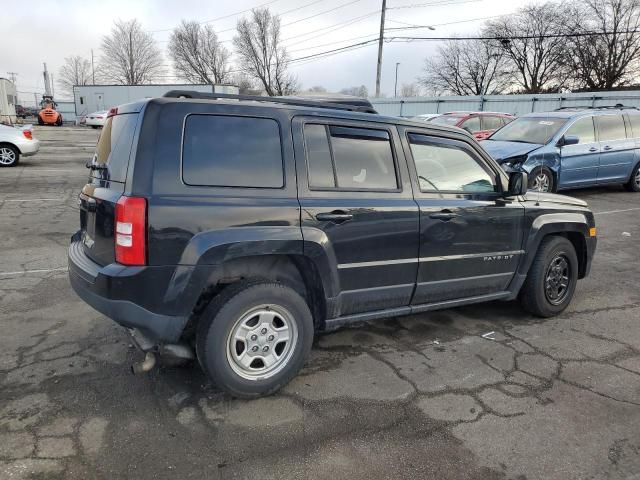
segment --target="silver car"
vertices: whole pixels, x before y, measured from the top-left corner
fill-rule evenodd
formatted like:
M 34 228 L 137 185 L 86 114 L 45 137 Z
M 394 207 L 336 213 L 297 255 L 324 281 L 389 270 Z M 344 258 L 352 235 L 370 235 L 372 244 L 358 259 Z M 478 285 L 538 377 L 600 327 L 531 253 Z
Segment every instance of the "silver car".
M 18 128 L 4 125 L 0 125 L 0 167 L 8 167 L 17 166 L 20 156 L 29 156 L 34 155 L 39 151 L 40 145 L 40 141 L 34 137 L 30 127 L 22 127 Z

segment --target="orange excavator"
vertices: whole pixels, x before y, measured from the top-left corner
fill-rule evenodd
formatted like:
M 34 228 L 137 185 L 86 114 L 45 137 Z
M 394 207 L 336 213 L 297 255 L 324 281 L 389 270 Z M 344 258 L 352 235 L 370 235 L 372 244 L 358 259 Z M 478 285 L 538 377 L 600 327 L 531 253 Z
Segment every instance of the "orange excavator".
M 63 122 L 62 114 L 56 110 L 57 104 L 53 99 L 53 95 L 43 95 L 43 99 L 40 103 L 41 109 L 38 114 L 38 125 L 51 125 L 62 126 Z

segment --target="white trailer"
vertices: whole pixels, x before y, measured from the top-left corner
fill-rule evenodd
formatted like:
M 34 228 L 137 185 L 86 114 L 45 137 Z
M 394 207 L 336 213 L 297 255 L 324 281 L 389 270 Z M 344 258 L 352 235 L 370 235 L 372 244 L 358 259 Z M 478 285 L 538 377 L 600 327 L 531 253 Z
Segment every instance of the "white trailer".
M 8 79 L 4 78 L 0 78 L 0 123 L 8 123 L 12 124 L 16 122 L 16 113 L 15 106 L 18 100 L 16 87 L 14 83 Z
M 173 90 L 194 90 L 199 92 L 236 94 L 240 91 L 237 86 L 229 85 L 205 85 L 183 84 L 159 84 L 155 85 L 95 85 L 73 86 L 75 113 L 78 118 L 97 111 L 107 110 L 115 106 L 148 98 L 161 97 L 167 92 Z

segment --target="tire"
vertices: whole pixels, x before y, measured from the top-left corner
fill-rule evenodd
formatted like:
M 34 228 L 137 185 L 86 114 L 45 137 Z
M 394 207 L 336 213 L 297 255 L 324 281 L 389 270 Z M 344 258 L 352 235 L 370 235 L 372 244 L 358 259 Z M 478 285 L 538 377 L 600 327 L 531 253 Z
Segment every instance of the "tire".
M 15 147 L 11 145 L 4 144 L 0 146 L 0 167 L 13 167 L 17 165 L 19 161 L 20 154 L 19 150 Z
M 206 308 L 199 322 L 196 334 L 196 350 L 198 359 L 204 370 L 215 384 L 234 397 L 253 398 L 272 394 L 288 383 L 302 368 L 311 350 L 314 332 L 313 318 L 305 300 L 294 290 L 280 283 L 264 280 L 241 281 L 224 289 Z M 278 342 L 278 337 L 283 338 L 285 330 L 290 341 Z
M 56 121 L 55 125 L 57 126 L 61 126 L 63 125 L 63 121 L 61 116 L 60 115 Z
M 543 185 L 547 185 L 545 189 L 541 190 L 543 192 L 556 192 L 556 187 L 553 174 L 548 168 L 544 167 L 539 167 L 532 170 L 531 174 L 529 175 L 528 188 L 531 190 L 537 190 L 537 185 L 542 181 Z M 546 179 L 543 182 L 543 177 Z
M 98 129 L 98 126 L 94 125 L 92 125 L 91 128 L 94 129 Z
M 44 121 L 39 117 L 41 116 L 38 116 L 38 125 L 42 126 L 43 124 L 44 126 Z
M 520 293 L 520 300 L 524 309 L 530 313 L 540 317 L 550 317 L 561 313 L 570 303 L 574 294 L 578 276 L 578 259 L 573 245 L 567 238 L 556 236 L 551 236 L 543 239 Z M 555 283 L 562 277 L 566 278 L 566 288 L 559 287 L 563 282 Z M 559 293 L 557 298 L 553 298 L 555 293 Z M 557 275 L 558 271 L 562 271 L 562 275 Z
M 638 163 L 633 170 L 629 180 L 625 185 L 625 187 L 628 191 L 635 192 L 640 192 L 640 163 Z

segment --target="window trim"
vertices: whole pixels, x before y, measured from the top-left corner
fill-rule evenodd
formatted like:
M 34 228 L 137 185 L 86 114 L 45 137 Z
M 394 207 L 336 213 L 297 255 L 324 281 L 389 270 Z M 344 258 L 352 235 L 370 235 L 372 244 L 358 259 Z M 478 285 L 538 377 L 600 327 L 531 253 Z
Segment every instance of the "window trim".
M 278 119 L 270 116 L 252 115 L 244 115 L 224 113 L 189 113 L 183 118 L 180 147 L 180 180 L 182 184 L 187 187 L 200 188 L 214 188 L 267 191 L 278 190 L 285 190 L 287 187 L 287 181 L 283 135 L 282 125 Z M 186 127 L 187 120 L 193 116 L 218 117 L 249 118 L 275 121 L 278 129 L 280 144 L 281 167 L 282 179 L 282 185 L 278 187 L 239 186 L 223 185 L 208 185 L 187 183 L 184 177 L 184 151 Z
M 396 150 L 396 146 L 393 139 L 393 134 L 390 126 L 386 125 L 375 126 L 359 124 L 355 122 L 345 122 L 339 119 L 324 118 L 312 119 L 305 118 L 302 123 L 302 139 L 305 156 L 305 165 L 307 181 L 307 187 L 310 192 L 364 192 L 397 193 L 402 192 L 402 183 Z M 392 156 L 396 185 L 396 189 L 382 188 L 350 188 L 338 187 L 337 172 L 330 132 L 331 125 L 342 128 L 349 128 L 365 130 L 376 130 L 383 131 L 387 133 Z M 307 140 L 304 133 L 306 125 L 324 125 L 327 137 L 336 187 L 314 187 L 311 183 L 308 152 L 307 145 Z
M 439 195 L 443 194 L 452 195 L 461 195 L 477 197 L 484 197 L 497 198 L 502 196 L 502 183 L 500 179 L 500 173 L 495 171 L 468 143 L 461 140 L 437 136 L 430 133 L 407 129 L 405 132 L 405 137 L 409 152 L 408 162 L 410 163 L 409 167 L 413 169 L 417 186 L 417 193 L 429 195 Z M 410 134 L 421 135 L 433 139 L 429 144 L 446 148 L 458 148 L 466 153 L 492 178 L 495 189 L 493 192 L 473 192 L 461 190 L 423 190 L 421 187 L 410 138 Z

